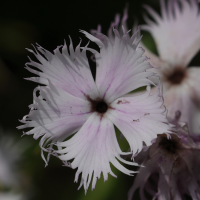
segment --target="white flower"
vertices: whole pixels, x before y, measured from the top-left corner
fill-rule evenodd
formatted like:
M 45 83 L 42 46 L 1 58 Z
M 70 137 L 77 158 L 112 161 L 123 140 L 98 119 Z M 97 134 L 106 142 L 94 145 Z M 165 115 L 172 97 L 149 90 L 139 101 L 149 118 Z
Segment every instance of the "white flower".
M 127 169 L 119 163 L 119 161 L 131 165 L 138 165 L 135 163 L 124 160 L 119 156 L 127 154 L 121 151 L 115 134 L 114 125 L 121 131 L 129 143 L 132 153 L 135 154 L 141 150 L 143 146 L 143 141 L 147 145 L 151 145 L 151 140 L 157 137 L 157 134 L 170 132 L 168 123 L 164 114 L 163 100 L 160 87 L 154 95 L 150 95 L 150 85 L 152 82 L 147 78 L 156 75 L 152 72 L 145 71 L 152 67 L 143 56 L 144 50 L 136 47 L 140 41 L 137 31 L 131 38 L 125 31 L 121 37 L 118 31 L 114 28 L 115 39 L 113 44 L 105 35 L 99 33 L 101 37 L 101 40 L 84 31 L 80 31 L 88 38 L 100 47 L 100 53 L 92 49 L 85 47 L 81 50 L 80 43 L 74 51 L 71 39 L 70 38 L 69 54 L 65 43 L 62 48 L 58 47 L 53 54 L 39 46 L 34 51 L 30 50 L 36 57 L 40 63 L 35 62 L 31 60 L 25 68 L 39 76 L 28 79 L 46 85 L 37 87 L 34 92 L 34 101 L 30 108 L 31 112 L 20 121 L 25 124 L 20 126 L 19 129 L 34 127 L 25 133 L 28 135 L 33 134 L 35 139 L 38 139 L 41 135 L 40 146 L 43 150 L 48 151 L 45 147 L 49 141 L 51 147 L 55 144 L 59 150 L 51 152 L 74 169 L 78 167 L 75 178 L 76 183 L 81 172 L 82 174 L 80 188 L 83 184 L 86 192 L 92 179 L 92 189 L 94 189 L 97 180 L 103 172 L 104 180 L 108 180 L 108 173 L 116 177 L 111 170 L 110 163 L 125 174 L 131 175 L 136 172 Z M 86 50 L 92 51 L 95 55 L 97 67 L 96 80 L 93 79 L 86 55 Z M 142 86 L 147 86 L 146 92 L 140 95 L 136 96 L 126 94 Z M 38 70 L 31 69 L 28 65 L 38 68 Z M 73 136 L 70 139 L 66 140 L 69 136 Z M 42 156 L 45 161 L 45 159 L 42 150 Z M 50 152 L 47 159 L 46 164 L 49 158 Z
M 161 16 L 158 15 L 153 9 L 148 6 L 145 7 L 155 22 L 146 17 L 145 18 L 147 25 L 143 25 L 142 29 L 150 32 L 152 35 L 155 41 L 159 55 L 158 57 L 145 48 L 145 53 L 150 59 L 150 63 L 156 67 L 160 67 L 161 68 L 153 71 L 162 73 L 164 105 L 165 104 L 168 110 L 168 117 L 172 119 L 177 109 L 182 112 L 181 120 L 189 123 L 190 130 L 198 133 L 200 129 L 200 112 L 199 108 L 200 94 L 200 68 L 194 67 L 186 68 L 191 60 L 200 49 L 200 17 L 198 4 L 196 0 L 169 0 L 166 7 L 164 0 L 161 0 Z
M 11 193 L 8 193 L 0 192 L 0 199 L 3 200 L 26 200 L 25 196 L 24 198 L 22 194 L 16 194 L 9 192 Z
M 24 146 L 24 141 L 20 141 L 16 142 L 16 141 L 11 134 L 7 133 L 6 135 L 0 128 L 0 185 L 4 188 L 19 188 L 19 187 L 21 184 L 20 180 L 22 178 L 20 173 L 18 173 L 19 167 L 19 163 L 22 158 L 22 155 L 27 147 Z
M 22 194 L 22 187 L 24 191 L 24 183 L 25 177 L 20 167 L 23 160 L 23 155 L 25 151 L 28 147 L 27 142 L 21 140 L 17 141 L 15 137 L 12 133 L 7 132 L 5 133 L 0 127 L 0 200 L 26 200 L 27 195 L 23 192 Z

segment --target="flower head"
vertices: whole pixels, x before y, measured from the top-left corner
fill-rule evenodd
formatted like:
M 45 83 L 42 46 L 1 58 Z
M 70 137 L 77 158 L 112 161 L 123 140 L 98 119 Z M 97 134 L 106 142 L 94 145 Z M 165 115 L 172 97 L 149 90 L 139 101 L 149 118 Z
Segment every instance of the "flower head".
M 75 178 L 75 183 L 82 172 L 80 188 L 83 184 L 86 192 L 92 179 L 92 189 L 95 188 L 96 181 L 103 172 L 104 180 L 108 180 L 108 174 L 115 176 L 111 170 L 110 162 L 118 169 L 126 174 L 131 175 L 136 172 L 127 169 L 122 165 L 118 161 L 131 165 L 137 165 L 136 163 L 127 161 L 121 158 L 120 155 L 128 154 L 121 151 L 115 134 L 114 125 L 121 131 L 128 142 L 133 154 L 142 150 L 143 142 L 150 146 L 152 139 L 156 138 L 157 134 L 166 133 L 170 133 L 168 123 L 164 114 L 165 110 L 163 106 L 162 91 L 161 93 L 159 86 L 156 94 L 150 95 L 150 85 L 153 83 L 148 79 L 156 73 L 145 71 L 152 67 L 143 56 L 144 50 L 136 47 L 141 40 L 137 37 L 137 32 L 130 38 L 125 30 L 121 36 L 116 29 L 112 29 L 116 37 L 113 43 L 108 37 L 99 33 L 101 40 L 84 31 L 80 31 L 85 34 L 87 38 L 96 43 L 100 49 L 100 53 L 86 46 L 81 49 L 80 43 L 74 51 L 71 39 L 70 40 L 69 53 L 66 45 L 57 48 L 53 54 L 39 46 L 36 47 L 35 51 L 30 50 L 36 57 L 40 63 L 30 60 L 26 68 L 38 76 L 28 79 L 46 85 L 37 87 L 34 91 L 34 102 L 30 106 L 30 113 L 20 121 L 25 124 L 17 128 L 33 128 L 25 133 L 28 135 L 33 134 L 36 140 L 41 136 L 40 145 L 42 149 L 42 156 L 47 165 L 50 154 L 51 153 L 59 157 L 67 166 L 71 166 L 74 169 L 78 167 Z M 95 55 L 97 68 L 96 76 L 96 80 L 93 79 L 86 55 L 86 50 L 92 51 Z M 130 94 L 126 94 L 142 86 L 147 86 L 147 90 L 143 94 L 136 96 Z M 49 152 L 46 162 L 43 154 L 43 150 Z M 51 150 L 52 145 L 58 146 L 58 150 Z M 50 148 L 46 149 L 45 146 L 50 141 Z M 38 67 L 37 71 L 28 66 Z
M 25 200 L 25 196 L 24 198 L 22 194 L 15 194 L 11 193 L 13 192 L 5 193 L 0 192 L 0 199 L 3 200 Z
M 146 166 L 138 171 L 141 172 L 137 175 L 133 185 L 129 192 L 129 200 L 131 200 L 137 188 L 139 188 L 140 196 L 143 200 L 147 199 L 145 193 L 153 197 L 151 199 L 166 200 L 179 200 L 186 199 L 186 196 L 190 196 L 193 200 L 200 199 L 200 186 L 199 184 L 200 178 L 199 174 L 200 160 L 199 156 L 200 150 L 199 142 L 200 138 L 199 136 L 188 135 L 188 130 L 186 125 L 182 126 L 178 125 L 178 130 L 177 128 L 176 134 L 171 134 L 171 138 L 167 139 L 165 135 L 159 135 L 147 151 L 142 153 L 138 155 L 137 160 L 142 160 L 142 164 Z M 176 120 L 174 122 L 180 118 L 180 112 L 177 112 Z
M 25 188 L 25 180 L 27 177 L 23 171 L 21 167 L 22 167 L 22 162 L 24 159 L 24 155 L 25 149 L 26 151 L 28 147 L 27 142 L 21 140 L 17 141 L 15 137 L 12 133 L 6 132 L 4 132 L 1 127 L 0 130 L 0 199 L 3 200 L 23 200 L 27 199 L 28 194 L 26 193 Z M 28 183 L 26 180 L 26 185 L 27 187 Z
M 199 108 L 200 92 L 198 85 L 200 84 L 199 75 L 200 77 L 200 68 L 193 67 L 189 68 L 186 68 L 191 60 L 200 49 L 200 17 L 198 3 L 196 0 L 169 0 L 166 6 L 164 0 L 161 0 L 161 17 L 150 7 L 146 5 L 145 7 L 150 15 L 155 21 L 150 20 L 146 15 L 145 18 L 147 25 L 143 25 L 141 28 L 151 33 L 155 41 L 159 55 L 159 58 L 151 52 L 145 49 L 145 53 L 150 59 L 150 63 L 156 67 L 161 68 L 154 71 L 163 75 L 162 75 L 164 103 L 168 110 L 168 116 L 172 119 L 177 109 L 182 112 L 181 120 L 189 123 L 190 130 L 198 133 L 200 129 L 200 125 L 199 116 L 200 112 Z
M 0 128 L 0 188 L 17 188 L 21 185 L 22 177 L 20 173 L 18 172 L 19 170 L 19 163 L 25 150 L 27 149 L 26 145 L 21 141 L 16 142 L 15 137 L 9 134 L 5 134 Z

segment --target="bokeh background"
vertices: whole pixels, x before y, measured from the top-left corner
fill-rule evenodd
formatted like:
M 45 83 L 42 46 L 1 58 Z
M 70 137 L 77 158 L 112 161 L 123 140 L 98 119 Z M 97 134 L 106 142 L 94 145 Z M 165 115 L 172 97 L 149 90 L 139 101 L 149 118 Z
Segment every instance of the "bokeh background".
M 126 4 L 129 4 L 128 15 L 129 13 L 128 26 L 131 29 L 136 19 L 139 24 L 144 24 L 143 16 L 144 10 L 142 6 L 145 3 L 150 5 L 159 12 L 159 0 L 122 1 L 103 1 L 85 0 L 71 1 L 67 0 L 63 1 L 45 1 L 20 1 L 12 0 L 1 2 L 0 22 L 0 131 L 0 135 L 7 138 L 3 144 L 0 143 L 0 155 L 4 144 L 12 140 L 11 144 L 6 151 L 10 151 L 16 144 L 20 152 L 19 154 L 17 150 L 11 155 L 4 154 L 4 161 L 0 160 L 0 171 L 2 166 L 3 162 L 8 162 L 14 172 L 19 183 L 17 187 L 9 186 L 5 186 L 0 176 L 0 193 L 24 194 L 17 200 L 45 200 L 43 199 L 54 200 L 74 199 L 81 200 L 94 200 L 127 199 L 127 193 L 133 182 L 134 178 L 123 174 L 113 168 L 114 173 L 118 176 L 117 180 L 109 175 L 109 180 L 104 183 L 103 179 L 97 181 L 96 189 L 92 192 L 90 187 L 86 196 L 82 187 L 78 192 L 78 184 L 74 183 L 75 170 L 62 166 L 62 162 L 56 158 L 51 157 L 48 168 L 46 167 L 40 155 L 39 140 L 35 141 L 31 136 L 20 136 L 24 133 L 15 128 L 21 124 L 18 120 L 29 112 L 28 106 L 33 102 L 33 90 L 38 84 L 24 80 L 24 78 L 34 76 L 24 68 L 25 64 L 28 60 L 27 56 L 29 56 L 34 60 L 36 60 L 32 54 L 28 52 L 25 48 L 33 49 L 32 44 L 38 43 L 43 47 L 51 52 L 58 46 L 63 44 L 64 38 L 69 45 L 69 34 L 72 38 L 75 47 L 79 42 L 81 37 L 85 45 L 88 41 L 79 31 L 79 29 L 89 31 L 96 28 L 98 24 L 102 24 L 103 32 L 106 34 L 111 22 L 117 13 L 123 14 L 123 10 Z M 144 37 L 143 41 L 150 49 L 156 53 L 156 47 L 150 35 L 143 32 Z M 199 66 L 199 53 L 192 61 L 191 65 Z M 14 162 L 15 158 L 20 154 L 20 159 Z M 127 147 L 124 145 L 122 140 L 122 149 Z

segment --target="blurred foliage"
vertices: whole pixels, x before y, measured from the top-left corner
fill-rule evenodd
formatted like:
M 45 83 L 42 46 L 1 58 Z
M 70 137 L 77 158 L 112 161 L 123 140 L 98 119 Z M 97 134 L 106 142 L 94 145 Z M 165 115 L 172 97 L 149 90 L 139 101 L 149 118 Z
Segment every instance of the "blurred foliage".
M 19 54 L 25 54 L 26 52 L 24 47 L 34 42 L 34 38 L 37 34 L 36 35 L 36 30 L 30 25 L 29 24 L 22 21 L 7 20 L 3 21 L 4 20 L 0 21 L 0 31 L 1 29 L 0 36 L 0 52 L 2 56 L 9 56 L 9 54 L 12 54 L 12 56 L 19 56 Z

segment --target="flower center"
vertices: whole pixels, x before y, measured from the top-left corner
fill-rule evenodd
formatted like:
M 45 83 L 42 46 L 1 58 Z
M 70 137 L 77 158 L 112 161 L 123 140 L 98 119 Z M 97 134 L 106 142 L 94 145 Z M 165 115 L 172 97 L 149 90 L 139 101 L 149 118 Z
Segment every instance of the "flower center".
M 162 137 L 159 143 L 159 146 L 163 149 L 172 154 L 174 154 L 178 151 L 177 150 L 181 149 L 181 144 L 180 146 L 179 142 L 176 137 L 178 136 L 175 136 L 170 139 L 165 138 L 167 137 Z
M 96 111 L 96 112 L 101 113 L 105 113 L 107 111 L 108 107 L 108 106 L 105 102 L 101 101 L 96 104 L 96 109 L 95 107 Z
M 180 84 L 185 77 L 186 76 L 186 72 L 185 69 L 181 68 L 182 67 L 177 67 L 169 76 L 168 74 L 167 80 L 173 84 Z
M 102 99 L 98 98 L 94 100 L 92 99 L 88 96 L 87 97 L 87 98 L 90 103 L 91 107 L 91 111 L 93 112 L 97 112 L 101 114 L 105 113 L 108 109 L 109 107 L 107 103 Z

